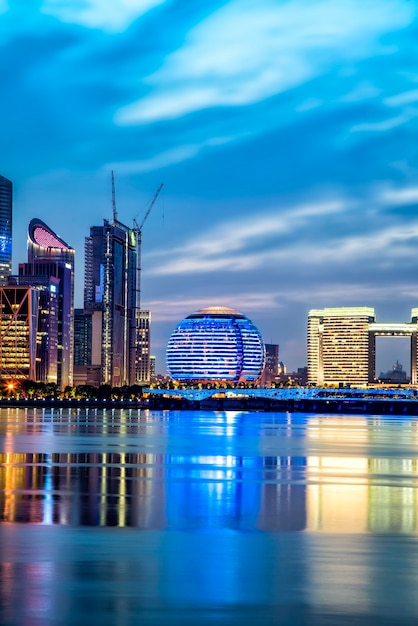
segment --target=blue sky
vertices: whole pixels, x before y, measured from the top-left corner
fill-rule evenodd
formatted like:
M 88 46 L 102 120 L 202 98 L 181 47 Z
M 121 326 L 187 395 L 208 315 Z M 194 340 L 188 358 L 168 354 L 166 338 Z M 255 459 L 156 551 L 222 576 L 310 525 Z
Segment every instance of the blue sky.
M 111 216 L 111 169 L 115 171 L 118 218 L 128 224 L 141 219 L 160 182 L 165 186 L 143 228 L 142 303 L 153 312 L 152 351 L 157 355 L 157 371 L 165 372 L 165 345 L 175 324 L 191 312 L 208 305 L 227 305 L 248 315 L 259 328 L 266 342 L 280 343 L 280 358 L 292 369 L 306 364 L 306 326 L 308 309 L 330 306 L 374 306 L 379 321 L 409 321 L 410 308 L 418 306 L 418 72 L 418 0 L 111 0 L 0 0 L 0 112 L 1 126 L 0 173 L 14 181 L 14 265 L 26 258 L 26 230 L 31 217 L 40 217 L 76 250 L 76 306 L 82 306 L 84 239 L 92 226 Z M 407 348 L 400 341 L 378 343 L 378 367 L 388 370 L 397 357 L 407 366 Z

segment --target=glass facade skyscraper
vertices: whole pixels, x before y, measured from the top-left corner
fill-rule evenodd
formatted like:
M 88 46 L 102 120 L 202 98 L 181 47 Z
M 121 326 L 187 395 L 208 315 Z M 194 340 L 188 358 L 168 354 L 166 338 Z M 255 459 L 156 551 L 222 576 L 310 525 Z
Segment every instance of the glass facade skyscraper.
M 6 178 L 0 175 L 0 286 L 5 286 L 12 271 L 12 182 Z
M 47 279 L 51 279 L 51 288 L 57 290 L 58 337 L 57 360 L 57 384 L 62 388 L 73 383 L 74 319 L 74 249 L 56 234 L 41 220 L 37 218 L 30 221 L 28 232 L 28 263 L 19 264 L 19 276 L 24 277 L 33 285 L 41 285 Z
M 138 347 L 141 329 L 141 322 L 139 300 L 139 278 L 140 274 L 138 249 L 139 243 L 138 233 L 115 219 L 111 222 L 105 219 L 103 226 L 95 226 L 90 228 L 90 237 L 86 238 L 85 247 L 85 278 L 84 311 L 92 315 L 92 348 L 91 353 L 92 365 L 100 364 L 102 369 L 102 383 L 113 386 L 130 385 L 138 383 Z

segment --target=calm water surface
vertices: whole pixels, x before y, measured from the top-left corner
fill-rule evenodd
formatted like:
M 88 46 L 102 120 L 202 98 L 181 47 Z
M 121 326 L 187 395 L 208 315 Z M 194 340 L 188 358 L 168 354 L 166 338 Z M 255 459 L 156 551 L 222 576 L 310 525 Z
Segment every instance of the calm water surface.
M 123 410 L 0 409 L 0 624 L 14 626 L 79 626 L 218 625 L 399 625 L 418 624 L 418 418 L 233 412 L 170 412 Z

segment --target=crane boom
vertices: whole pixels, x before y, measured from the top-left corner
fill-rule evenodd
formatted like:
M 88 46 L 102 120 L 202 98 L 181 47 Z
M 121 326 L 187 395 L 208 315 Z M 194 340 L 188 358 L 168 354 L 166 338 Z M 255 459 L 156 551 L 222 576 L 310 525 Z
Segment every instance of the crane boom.
M 136 226 L 135 230 L 141 231 L 143 226 L 149 215 L 165 183 L 161 183 L 159 187 L 153 197 L 148 208 L 140 225 L 138 226 L 134 220 Z
M 111 173 L 112 189 L 112 202 L 113 218 L 113 222 L 116 223 L 117 221 L 116 199 L 115 196 L 115 185 L 114 174 L 113 169 Z

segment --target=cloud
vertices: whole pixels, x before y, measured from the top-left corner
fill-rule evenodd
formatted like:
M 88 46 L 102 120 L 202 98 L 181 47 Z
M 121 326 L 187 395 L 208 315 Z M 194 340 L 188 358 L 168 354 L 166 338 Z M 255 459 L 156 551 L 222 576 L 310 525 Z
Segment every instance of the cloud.
M 386 132 L 395 128 L 402 125 L 406 124 L 418 115 L 418 109 L 410 109 L 401 115 L 394 117 L 378 122 L 374 122 L 359 124 L 354 126 L 349 130 L 353 133 L 358 132 Z
M 333 4 L 326 0 L 312 0 L 301 8 L 300 0 L 291 0 L 286 3 L 278 3 L 273 0 L 235 0 L 228 3 L 192 29 L 182 47 L 168 56 L 162 68 L 146 79 L 152 92 L 138 101 L 119 109 L 115 117 L 117 124 L 139 124 L 179 117 L 204 108 L 220 106 L 241 106 L 255 103 L 296 86 L 327 71 L 338 62 L 349 62 L 366 56 L 372 51 L 383 50 L 378 38 L 387 30 L 404 27 L 411 21 L 414 13 L 412 5 L 404 0 L 369 1 L 353 0 Z
M 143 173 L 160 169 L 191 159 L 198 155 L 201 151 L 208 147 L 218 146 L 227 144 L 242 138 L 243 134 L 226 137 L 214 137 L 207 139 L 195 144 L 188 144 L 180 145 L 169 150 L 163 151 L 153 156 L 140 160 L 125 161 L 109 163 L 105 164 L 102 169 L 106 171 L 116 170 L 121 174 L 125 174 Z
M 203 297 L 183 297 L 173 302 L 173 299 L 156 299 L 147 301 L 143 303 L 144 309 L 149 309 L 153 311 L 152 318 L 152 322 L 170 322 L 177 323 L 186 316 L 203 308 L 211 306 L 229 306 L 249 316 L 270 311 L 275 311 L 281 306 L 279 302 L 278 295 L 272 291 L 266 292 L 248 291 L 234 293 L 233 297 L 227 296 L 223 293 L 214 291 L 212 294 L 207 294 Z
M 91 29 L 102 29 L 109 32 L 120 32 L 124 30 L 135 20 L 152 9 L 160 5 L 164 4 L 166 0 L 53 0 L 44 0 L 42 6 L 41 10 L 44 14 L 51 15 L 64 22 L 78 24 Z
M 384 99 L 383 102 L 386 105 L 390 107 L 396 107 L 417 102 L 418 100 L 418 90 L 416 89 L 400 93 L 390 97 Z
M 398 189 L 388 188 L 380 192 L 379 196 L 380 202 L 387 205 L 396 206 L 409 205 L 418 203 L 418 186 L 411 186 Z
M 271 249 L 271 239 L 276 246 L 278 235 L 283 240 L 292 233 L 308 226 L 312 219 L 336 214 L 343 210 L 344 204 L 342 200 L 331 200 L 317 203 L 313 202 L 286 210 L 276 211 L 272 213 L 260 214 L 255 217 L 245 218 L 240 218 L 236 221 L 229 221 L 218 224 L 202 236 L 196 237 L 181 247 L 154 254 L 170 257 L 168 261 L 151 269 L 151 273 L 164 275 L 188 273 L 203 273 L 222 270 L 227 271 L 242 271 L 253 268 L 277 256 L 277 252 Z M 252 253 L 251 248 L 258 245 L 262 248 Z

